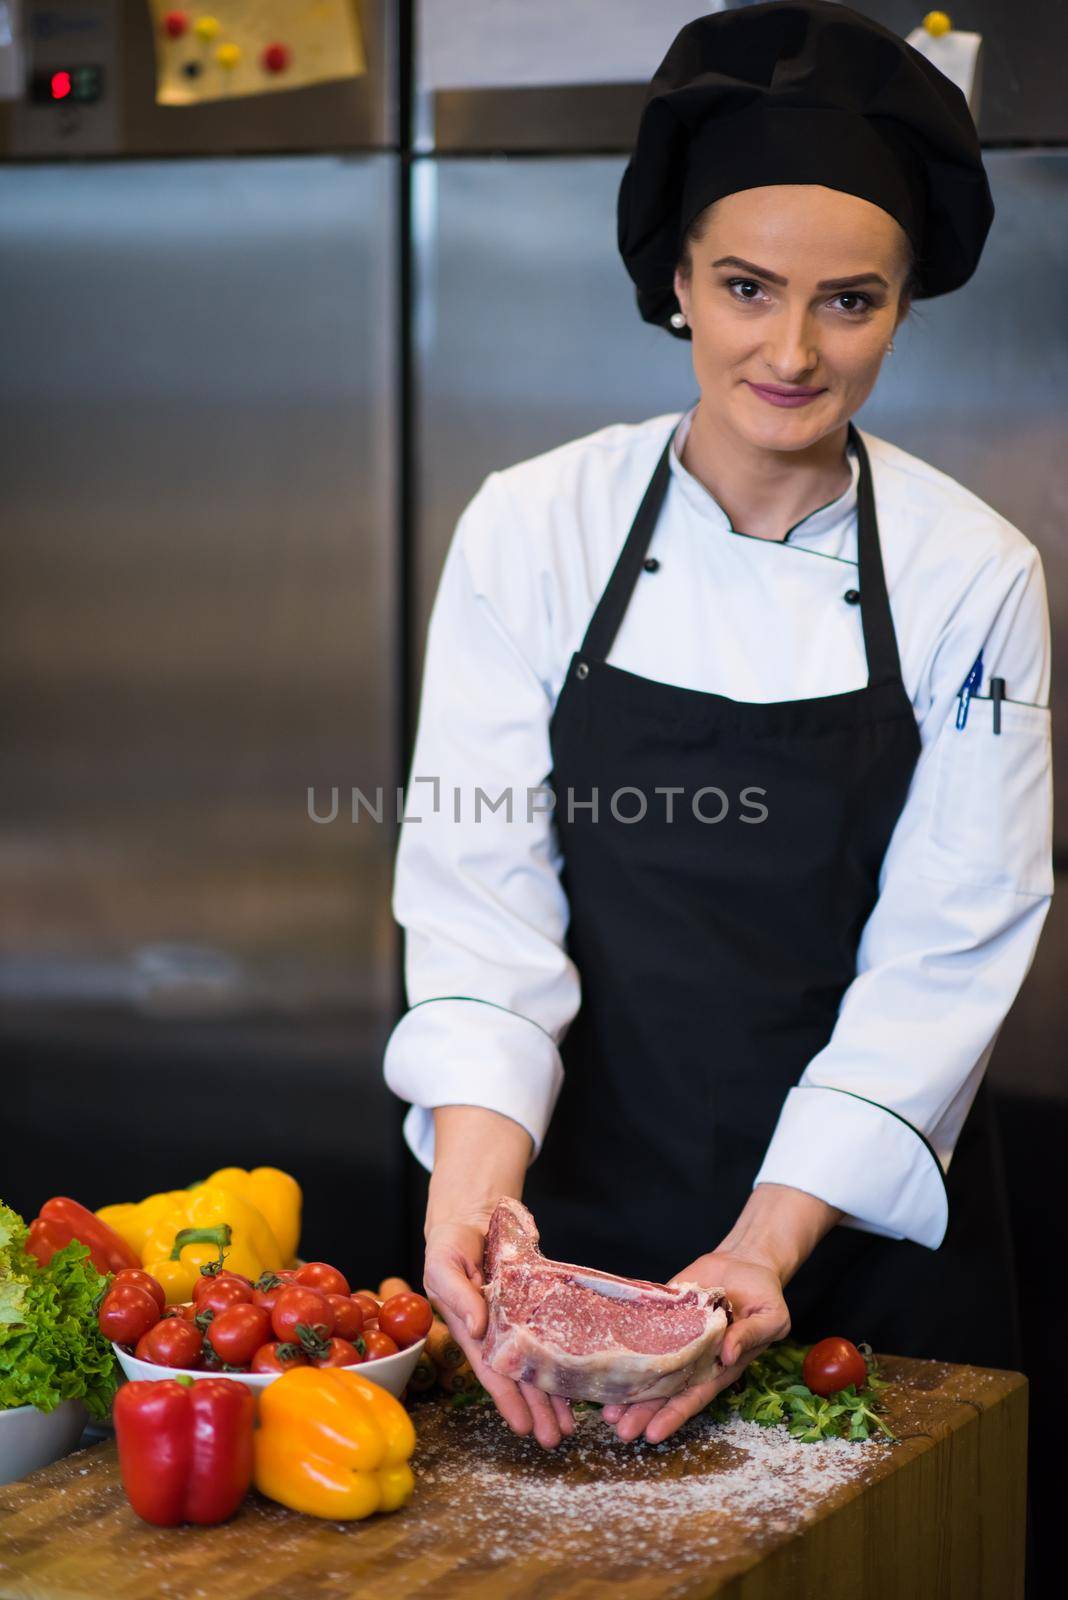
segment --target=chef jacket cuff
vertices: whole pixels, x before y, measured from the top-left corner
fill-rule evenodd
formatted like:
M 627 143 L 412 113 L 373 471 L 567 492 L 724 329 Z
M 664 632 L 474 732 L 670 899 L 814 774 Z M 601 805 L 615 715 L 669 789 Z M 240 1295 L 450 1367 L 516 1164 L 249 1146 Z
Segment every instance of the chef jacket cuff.
M 764 1182 L 792 1186 L 816 1196 L 844 1212 L 841 1224 L 896 1239 L 907 1239 L 935 1250 L 943 1241 L 948 1223 L 948 1198 L 943 1170 L 934 1150 L 922 1134 L 897 1113 L 844 1089 L 802 1084 L 789 1091 L 754 1185 Z
M 537 1023 L 494 1003 L 466 997 L 441 997 L 418 1003 L 401 1019 L 387 1043 L 384 1061 L 385 1082 L 399 1097 L 412 1103 L 403 1125 L 404 1136 L 413 1154 L 428 1171 L 434 1167 L 434 1107 L 464 1103 L 502 1113 L 523 1126 L 533 1139 L 532 1161 L 539 1153 L 563 1079 L 562 1061 L 553 1039 Z

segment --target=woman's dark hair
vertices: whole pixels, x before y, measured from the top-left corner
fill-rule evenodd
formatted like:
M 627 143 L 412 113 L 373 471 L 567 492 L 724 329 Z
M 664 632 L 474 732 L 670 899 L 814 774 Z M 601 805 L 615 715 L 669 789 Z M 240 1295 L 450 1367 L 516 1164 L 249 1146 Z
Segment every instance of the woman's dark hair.
M 692 275 L 692 246 L 702 239 L 717 202 L 713 202 L 698 213 L 690 224 L 682 241 L 677 269 L 687 281 Z M 915 251 L 911 239 L 908 239 L 909 261 L 902 297 L 910 307 L 921 288 Z

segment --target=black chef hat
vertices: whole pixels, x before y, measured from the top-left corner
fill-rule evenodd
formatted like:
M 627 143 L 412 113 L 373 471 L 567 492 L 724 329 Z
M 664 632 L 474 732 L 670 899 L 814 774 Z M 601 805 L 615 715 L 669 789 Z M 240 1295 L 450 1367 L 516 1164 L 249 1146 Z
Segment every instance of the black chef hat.
M 976 267 L 994 212 L 975 127 L 963 93 L 905 40 L 844 5 L 818 0 L 775 0 L 700 17 L 680 30 L 647 90 L 634 151 L 622 178 L 618 206 L 618 241 L 644 320 L 670 328 L 669 316 L 679 309 L 672 284 L 683 237 L 694 217 L 717 198 L 748 188 L 787 183 L 817 184 L 858 195 L 894 215 L 913 242 L 921 298 L 943 294 L 965 283 Z

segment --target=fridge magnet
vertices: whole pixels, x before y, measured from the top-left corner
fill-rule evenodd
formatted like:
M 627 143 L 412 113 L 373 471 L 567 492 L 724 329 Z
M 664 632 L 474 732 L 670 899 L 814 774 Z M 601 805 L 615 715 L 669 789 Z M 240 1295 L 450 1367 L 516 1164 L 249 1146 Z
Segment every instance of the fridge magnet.
M 305 87 L 317 83 L 363 75 L 366 65 L 357 0 L 219 0 L 212 10 L 176 7 L 165 0 L 148 0 L 154 31 L 157 76 L 156 99 L 160 105 L 185 105 Z

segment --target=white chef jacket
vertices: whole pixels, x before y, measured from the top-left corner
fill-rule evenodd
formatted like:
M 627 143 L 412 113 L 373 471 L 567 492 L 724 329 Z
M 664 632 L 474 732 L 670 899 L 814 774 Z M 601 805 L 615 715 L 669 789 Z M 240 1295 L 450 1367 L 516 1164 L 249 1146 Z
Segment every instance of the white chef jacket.
M 581 975 L 563 948 L 568 920 L 558 837 L 549 811 L 535 800 L 551 771 L 548 723 L 570 662 L 605 587 L 669 431 L 675 429 L 667 492 L 649 549 L 660 568 L 640 575 L 607 661 L 634 674 L 747 702 L 804 699 L 856 690 L 868 682 L 860 606 L 842 599 L 857 584 L 856 451 L 850 487 L 773 541 L 733 529 L 725 512 L 679 458 L 695 408 L 632 425 L 612 425 L 488 476 L 462 514 L 448 551 L 430 620 L 419 720 L 396 861 L 393 912 L 405 931 L 408 1010 L 388 1039 L 384 1067 L 387 1084 L 410 1105 L 403 1129 L 416 1158 L 433 1166 L 433 1107 L 461 1103 L 491 1108 L 522 1124 L 539 1153 L 563 1079 L 559 1047 L 580 1005 Z M 913 703 L 923 748 L 880 872 L 878 898 L 861 935 L 855 968 L 828 1044 L 800 1068 L 754 1181 L 793 1185 L 841 1209 L 848 1226 L 937 1248 L 948 1224 L 945 1172 L 1004 1019 L 1030 966 L 1053 891 L 1049 619 L 1042 565 L 1036 548 L 990 506 L 933 466 L 862 430 L 871 463 L 882 554 L 906 689 Z M 984 676 L 1006 680 L 1000 735 L 993 735 L 991 701 L 973 698 L 963 730 L 956 728 L 960 689 L 981 648 Z

